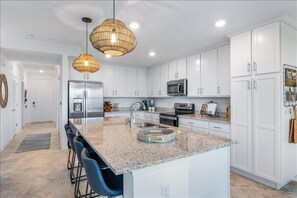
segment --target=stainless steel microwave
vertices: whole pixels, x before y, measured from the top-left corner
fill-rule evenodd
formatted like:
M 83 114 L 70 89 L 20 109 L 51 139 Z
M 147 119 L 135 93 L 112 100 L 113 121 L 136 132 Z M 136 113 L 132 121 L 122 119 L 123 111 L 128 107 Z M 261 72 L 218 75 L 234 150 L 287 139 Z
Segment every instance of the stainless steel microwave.
M 167 84 L 167 95 L 170 96 L 186 96 L 187 94 L 187 79 L 179 79 L 181 80 L 168 81 Z

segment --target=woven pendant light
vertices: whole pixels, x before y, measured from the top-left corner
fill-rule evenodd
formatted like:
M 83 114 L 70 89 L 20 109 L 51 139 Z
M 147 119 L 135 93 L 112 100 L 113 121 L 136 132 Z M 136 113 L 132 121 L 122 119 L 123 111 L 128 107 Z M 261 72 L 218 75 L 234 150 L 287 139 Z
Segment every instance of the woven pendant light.
M 93 21 L 89 18 L 85 17 L 81 19 L 83 20 L 82 21 L 86 23 L 86 53 L 84 54 L 80 54 L 79 57 L 74 60 L 72 64 L 73 68 L 78 71 L 82 73 L 88 74 L 93 73 L 99 70 L 100 68 L 100 63 L 95 59 L 93 55 L 89 54 L 88 53 L 88 39 L 87 41 L 88 35 L 88 23 L 90 23 Z
M 130 52 L 135 49 L 137 43 L 136 38 L 133 32 L 129 29 L 126 26 L 122 21 L 115 19 L 115 0 L 113 0 L 113 19 L 108 19 L 104 20 L 102 24 L 94 29 L 90 35 L 90 40 L 94 48 L 103 53 L 106 54 L 113 56 L 120 56 L 125 55 L 125 54 Z

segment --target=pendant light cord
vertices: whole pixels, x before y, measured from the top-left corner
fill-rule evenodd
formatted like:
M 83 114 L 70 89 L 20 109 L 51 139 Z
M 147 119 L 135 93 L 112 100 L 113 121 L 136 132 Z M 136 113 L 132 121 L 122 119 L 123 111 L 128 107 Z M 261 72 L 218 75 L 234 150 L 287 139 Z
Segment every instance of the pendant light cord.
M 88 24 L 86 21 L 86 54 L 88 54 L 88 38 L 87 40 L 88 36 Z
M 113 23 L 115 23 L 115 0 L 113 0 Z

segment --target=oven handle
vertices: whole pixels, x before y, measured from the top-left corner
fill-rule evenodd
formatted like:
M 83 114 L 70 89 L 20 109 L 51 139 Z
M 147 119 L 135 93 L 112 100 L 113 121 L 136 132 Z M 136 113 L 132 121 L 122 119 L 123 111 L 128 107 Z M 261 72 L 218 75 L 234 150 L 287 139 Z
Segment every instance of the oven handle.
M 160 118 L 173 120 L 177 120 L 177 117 L 176 117 L 162 116 L 160 114 Z

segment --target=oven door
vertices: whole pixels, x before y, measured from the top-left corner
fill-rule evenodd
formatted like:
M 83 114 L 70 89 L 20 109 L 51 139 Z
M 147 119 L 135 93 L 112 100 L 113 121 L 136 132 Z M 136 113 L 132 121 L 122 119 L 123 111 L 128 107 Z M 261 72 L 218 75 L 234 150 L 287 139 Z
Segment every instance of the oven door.
M 161 115 L 159 116 L 160 120 L 159 120 L 161 124 L 164 124 L 172 126 L 178 127 L 178 117 L 174 117 L 170 116 Z

